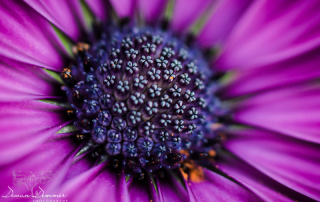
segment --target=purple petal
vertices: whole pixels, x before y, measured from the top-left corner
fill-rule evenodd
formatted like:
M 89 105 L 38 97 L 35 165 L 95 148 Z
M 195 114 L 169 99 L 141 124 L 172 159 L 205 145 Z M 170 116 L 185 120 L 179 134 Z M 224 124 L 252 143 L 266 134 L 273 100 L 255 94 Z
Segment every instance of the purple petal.
M 189 201 L 190 202 L 197 202 L 196 198 L 193 193 L 190 187 L 190 186 L 187 185 L 187 183 L 188 183 L 186 179 L 183 179 L 186 186 L 186 189 L 188 193 Z
M 320 76 L 320 59 L 319 54 L 320 48 L 317 48 L 300 56 L 278 63 L 255 69 L 247 70 L 248 71 L 242 70 L 240 74 L 229 84 L 227 88 L 223 90 L 225 95 L 229 97 L 239 96 L 273 88 L 277 88 L 281 86 L 287 86 L 292 84 L 306 81 L 311 80 Z
M 50 182 L 43 185 L 41 187 L 45 188 L 46 192 L 47 193 L 51 193 L 55 194 L 59 193 L 59 191 L 62 185 L 67 174 L 70 170 L 71 165 L 73 165 L 74 161 L 74 157 L 80 149 L 81 149 L 82 145 L 76 145 L 72 140 L 68 139 L 64 140 L 69 144 L 68 147 L 71 148 L 75 148 L 71 151 L 68 150 L 68 152 L 65 158 L 61 161 L 59 166 L 55 169 L 55 173 L 54 180 L 50 181 Z M 61 140 L 55 140 L 58 142 Z M 59 152 L 63 152 L 63 149 L 62 151 Z M 49 149 L 51 148 L 46 148 Z
M 0 103 L 0 129 L 1 133 L 0 144 L 0 165 L 13 162 L 32 151 L 52 136 L 66 124 L 67 124 L 61 116 L 62 112 L 62 108 L 60 107 L 38 101 L 26 101 L 24 102 L 20 102 Z
M 61 188 L 60 192 L 72 197 L 73 200 L 77 200 L 77 197 L 83 199 L 80 201 L 84 201 L 85 199 L 84 197 L 88 198 L 88 194 L 89 195 L 92 188 L 92 184 L 91 184 L 101 173 L 105 167 L 107 163 L 103 163 L 90 169 L 77 175 L 73 178 L 72 178 L 68 181 L 65 182 Z M 79 195 L 79 190 L 83 190 L 80 193 Z M 87 188 L 91 188 L 90 190 Z M 78 196 L 77 194 L 78 191 Z
M 106 1 L 102 0 L 85 0 L 85 1 L 91 9 L 95 15 L 99 17 L 101 20 L 105 20 L 106 19 L 108 10 L 107 9 Z
M 0 61 L 0 101 L 18 101 L 39 99 L 58 98 L 55 96 L 57 88 L 55 85 L 57 85 L 42 69 L 34 66 L 27 65 L 23 63 L 17 63 L 13 61 L 7 60 L 8 63 L 4 63 Z
M 129 17 L 133 17 L 133 16 L 135 9 L 135 0 L 110 0 L 110 2 L 117 14 L 120 18 Z
M 167 0 L 152 0 L 154 1 L 146 0 L 139 0 L 138 5 L 139 3 L 139 8 L 145 20 L 150 23 L 151 22 L 153 22 L 159 19 L 163 13 L 165 8 L 167 4 Z
M 174 4 L 173 17 L 172 15 L 171 24 L 171 28 L 176 32 L 180 33 L 186 31 L 186 29 L 190 27 L 204 12 L 214 1 L 215 0 L 205 0 L 201 1 L 197 0 L 176 0 Z
M 84 156 L 84 157 L 80 159 L 77 161 L 76 162 L 74 158 L 74 162 L 75 161 L 70 167 L 68 171 L 65 176 L 64 181 L 64 183 L 78 176 L 92 168 L 94 165 L 94 161 L 88 156 Z
M 129 199 L 126 182 L 124 176 L 124 172 L 119 171 L 113 171 L 112 169 L 106 168 L 106 162 L 94 167 L 65 182 L 64 186 L 61 188 L 60 192 L 68 194 L 68 199 L 75 201 L 94 201 L 92 202 L 106 201 L 107 198 L 109 202 L 110 201 L 129 201 Z M 81 190 L 81 192 L 78 191 Z
M 320 143 L 319 129 L 320 111 L 320 102 L 319 104 L 320 94 L 318 86 L 304 85 L 299 85 L 301 86 L 290 87 L 260 94 L 261 95 L 256 95 L 241 102 L 237 105 L 237 109 L 234 113 L 234 120 L 244 124 L 261 127 L 270 130 L 301 139 L 317 143 Z
M 139 180 L 139 179 L 135 177 L 131 177 L 128 183 L 128 188 L 130 199 L 131 202 L 140 201 L 148 201 L 159 202 L 159 197 L 154 187 L 153 183 L 149 177 L 148 176 L 143 180 Z
M 223 0 L 217 4 L 217 9 L 213 13 L 206 23 L 204 27 L 199 34 L 198 41 L 201 46 L 205 48 L 209 48 L 213 46 L 223 42 L 227 37 L 248 7 L 251 4 L 252 0 Z
M 320 13 L 318 12 L 320 8 L 320 2 L 315 0 L 305 1 L 274 0 L 270 1 L 255 1 L 233 30 L 216 64 L 219 69 L 244 68 L 253 68 L 259 66 L 266 65 L 274 63 L 298 56 L 315 48 L 320 45 L 320 28 L 319 24 L 320 18 Z
M 217 163 L 218 168 L 236 180 L 244 186 L 250 190 L 258 196 L 265 201 L 291 201 L 295 200 L 300 201 L 307 201 L 311 199 L 299 193 L 294 191 L 274 180 L 268 177 L 256 169 L 244 162 L 234 156 L 232 156 L 228 153 L 224 152 L 219 154 L 220 157 Z
M 235 138 L 228 139 L 225 143 L 225 147 L 240 158 L 254 167 L 263 173 L 284 185 L 298 192 L 316 200 L 320 200 L 320 187 L 319 189 L 320 175 L 319 171 L 320 165 L 320 158 L 318 154 L 320 153 L 320 148 L 318 144 L 311 143 L 278 134 L 256 129 L 252 129 L 250 130 L 237 130 L 232 133 Z
M 70 140 L 66 139 L 48 142 L 47 142 L 38 147 L 34 147 L 34 151 L 30 154 L 25 157 L 18 160 L 8 165 L 0 167 L 1 179 L 0 187 L 0 191 L 3 195 L 9 191 L 8 186 L 14 189 L 14 194 L 30 194 L 30 191 L 27 190 L 25 186 L 13 186 L 13 171 L 30 171 L 36 174 L 42 171 L 50 171 L 54 174 L 58 174 L 65 169 L 65 165 L 67 166 L 71 164 L 70 160 L 74 157 L 69 155 L 75 152 L 74 151 L 76 147 Z M 59 176 L 55 176 L 58 178 L 54 178 L 52 182 L 44 184 L 40 186 L 48 188 L 53 184 L 50 183 L 55 183 L 55 180 L 59 180 Z M 51 194 L 50 192 L 54 190 L 45 189 L 47 194 Z M 51 193 L 54 194 L 60 194 L 58 193 Z M 24 151 L 19 151 L 22 153 Z
M 206 169 L 203 169 L 204 173 L 204 181 L 197 183 L 189 181 L 185 185 L 190 187 L 188 190 L 192 191 L 197 201 L 261 201 L 260 199 L 248 190 L 243 187 L 220 175 Z
M 160 201 L 164 201 L 162 202 L 169 201 L 177 201 L 175 202 L 181 201 L 183 202 L 188 201 L 188 196 L 186 191 L 182 185 L 175 179 L 173 175 L 168 172 L 166 172 L 164 178 L 157 178 L 157 187 L 160 199 Z
M 20 1 L 3 1 L 0 6 L 1 17 L 0 20 L 0 35 L 1 39 L 0 44 L 0 57 L 6 57 L 32 65 L 44 67 L 48 69 L 60 71 L 64 64 L 64 57 L 67 53 L 50 23 L 40 15 L 27 5 Z
M 84 29 L 85 22 L 83 17 L 81 14 L 81 6 L 79 1 L 75 0 L 64 1 L 48 0 L 44 1 L 36 0 L 25 0 L 26 3 L 40 14 L 50 22 L 56 26 L 72 39 L 76 41 L 81 37 L 81 28 Z

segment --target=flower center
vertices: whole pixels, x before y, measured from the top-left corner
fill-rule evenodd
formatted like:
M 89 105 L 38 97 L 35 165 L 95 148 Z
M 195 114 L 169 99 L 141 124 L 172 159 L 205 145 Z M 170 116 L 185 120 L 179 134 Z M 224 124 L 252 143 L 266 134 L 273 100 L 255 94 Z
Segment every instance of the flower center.
M 66 92 L 68 100 L 75 111 L 76 116 L 74 124 L 81 132 L 77 137 L 87 141 L 95 157 L 111 158 L 115 167 L 120 165 L 128 175 L 148 171 L 154 171 L 164 168 L 178 168 L 184 160 L 198 160 L 203 156 L 214 156 L 218 147 L 220 136 L 211 130 L 216 124 L 217 118 L 222 112 L 218 100 L 214 94 L 217 86 L 213 78 L 213 74 L 199 49 L 192 45 L 186 45 L 183 40 L 176 37 L 172 34 L 157 28 L 128 28 L 124 27 L 120 28 L 110 26 L 100 39 L 90 44 L 79 43 L 74 50 L 77 54 L 74 63 L 63 70 L 62 77 L 67 86 L 63 87 Z

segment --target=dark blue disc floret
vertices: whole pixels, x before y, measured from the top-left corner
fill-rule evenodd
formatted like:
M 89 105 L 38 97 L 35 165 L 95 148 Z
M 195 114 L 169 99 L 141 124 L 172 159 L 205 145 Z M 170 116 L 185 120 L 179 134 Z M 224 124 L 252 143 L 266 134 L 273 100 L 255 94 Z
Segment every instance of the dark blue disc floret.
M 155 142 L 161 142 L 159 141 L 164 142 L 167 140 L 168 140 L 169 136 L 170 135 L 168 131 L 164 130 L 161 130 L 154 134 L 153 139 Z
M 196 93 L 189 90 L 186 90 L 184 95 L 184 99 L 189 103 L 190 103 L 196 100 L 195 94 Z
M 169 83 L 171 83 L 176 77 L 176 75 L 175 75 L 173 70 L 164 70 L 164 72 L 163 79 Z
M 179 132 L 180 133 L 183 131 L 184 127 L 184 120 L 176 120 L 178 119 L 174 120 L 174 127 L 173 127 L 175 131 Z
M 170 97 L 170 96 L 166 94 L 164 95 L 160 98 L 160 107 L 165 109 L 169 109 L 173 101 Z
M 161 70 L 157 70 L 156 68 L 152 68 L 147 72 L 147 76 L 150 81 L 159 81 L 161 78 Z
M 180 60 L 181 58 L 182 61 L 187 60 L 188 56 L 188 51 L 186 49 L 182 48 L 179 50 L 179 54 L 178 55 Z
M 138 154 L 138 150 L 134 142 L 123 142 L 122 147 L 122 152 L 124 156 L 129 157 L 136 157 Z
M 156 66 L 160 68 L 165 69 L 168 67 L 168 60 L 165 59 L 164 56 L 162 56 L 154 61 L 156 61 Z
M 211 131 L 217 124 L 218 117 L 226 112 L 221 108 L 221 104 L 214 93 L 217 89 L 213 74 L 197 46 L 184 43 L 184 37 L 178 38 L 172 34 L 157 28 L 145 28 L 126 26 L 120 28 L 109 24 L 102 36 L 89 45 L 82 43 L 77 46 L 77 50 L 73 64 L 63 69 L 61 76 L 66 85 L 62 89 L 66 91 L 68 101 L 74 109 L 75 115 L 74 125 L 78 129 L 82 139 L 89 142 L 96 157 L 111 157 L 114 167 L 122 167 L 127 174 L 158 170 L 162 168 L 176 168 L 185 158 L 192 158 L 198 154 L 208 153 L 212 150 L 218 150 L 219 136 Z M 186 156 L 186 150 L 190 155 Z
M 148 90 L 148 94 L 151 99 L 156 98 L 160 96 L 162 91 L 162 88 L 158 87 L 157 84 L 153 84 Z
M 98 100 L 99 98 L 103 93 L 100 87 L 100 85 L 95 84 L 90 87 L 92 88 L 86 89 L 87 94 L 89 99 Z
M 126 104 L 123 102 L 118 102 L 114 103 L 114 104 L 111 111 L 112 111 L 113 115 L 117 116 L 121 116 L 126 114 L 128 110 L 127 109 Z
M 112 71 L 117 72 L 121 71 L 122 67 L 123 61 L 119 59 L 114 59 L 114 60 L 110 62 L 110 67 Z
M 132 127 L 127 127 L 123 132 L 123 140 L 126 141 L 135 141 L 138 135 L 138 133 L 136 129 Z
M 161 114 L 159 118 L 159 122 L 161 126 L 162 125 L 164 127 L 166 127 L 170 125 L 172 121 L 171 120 L 172 115 L 168 114 Z
M 126 68 L 125 69 L 125 73 L 126 71 L 128 75 L 132 75 L 138 73 L 139 71 L 139 69 L 137 63 L 129 61 L 127 64 Z
M 150 56 L 143 55 L 140 60 L 141 65 L 146 68 L 149 68 L 153 63 L 152 57 Z
M 112 95 L 108 94 L 104 94 L 100 97 L 99 102 L 102 110 L 103 109 L 111 109 L 115 101 L 114 97 Z
M 131 50 L 126 50 L 125 52 L 125 56 L 127 60 L 136 61 L 137 56 L 138 58 L 139 51 L 134 49 L 129 49 Z
M 142 121 L 141 112 L 139 111 L 132 111 L 128 113 L 126 119 L 129 126 L 135 126 L 141 122 Z
M 175 59 L 171 62 L 170 66 L 172 70 L 173 69 L 175 72 L 178 72 L 182 70 L 182 66 L 180 61 L 176 59 Z
M 153 146 L 153 140 L 149 137 L 139 137 L 137 140 L 137 145 L 140 152 L 141 153 L 150 152 Z
M 125 80 L 126 81 L 119 81 L 117 87 L 116 85 L 116 90 L 114 94 L 116 99 L 119 100 L 126 100 L 129 95 L 130 86 L 129 85 L 129 81 Z
M 106 128 L 102 126 L 98 125 L 94 127 L 91 134 L 92 136 L 93 141 L 99 144 L 101 144 L 105 142 L 106 138 Z
M 102 110 L 104 111 L 100 111 L 100 113 L 98 115 L 97 120 L 100 125 L 105 126 L 109 126 L 111 123 L 113 117 L 110 111 L 108 110 Z
M 113 75 L 107 75 L 104 81 L 104 84 L 108 87 L 112 87 L 115 83 L 116 77 Z
M 149 136 L 154 133 L 155 129 L 155 125 L 149 121 L 145 121 L 147 122 L 141 122 L 143 123 L 139 124 L 138 129 L 138 134 L 141 136 Z
M 126 49 L 128 49 L 132 47 L 133 45 L 133 43 L 129 37 L 122 39 L 122 41 L 121 46 L 125 48 Z
M 111 127 L 119 131 L 122 131 L 126 128 L 127 124 L 125 120 L 126 119 L 124 119 L 121 117 L 117 117 L 113 118 L 112 122 Z
M 164 47 L 161 54 L 166 58 L 169 59 L 175 55 L 175 51 L 170 47 Z
M 181 114 L 179 115 L 183 114 L 186 108 L 186 105 L 182 102 L 184 101 L 179 100 L 174 106 L 174 114 Z
M 183 73 L 185 74 L 180 74 L 179 76 L 179 80 L 178 80 L 181 85 L 186 85 L 190 84 L 191 80 L 191 79 L 188 74 L 189 73 Z
M 146 86 L 148 82 L 147 81 L 144 76 L 141 75 L 139 76 L 135 78 L 134 79 L 133 86 L 135 89 L 139 89 L 142 93 L 143 90 Z
M 143 52 L 148 54 L 153 53 L 156 51 L 156 45 L 154 44 L 147 43 L 146 45 L 142 45 Z
M 108 155 L 113 156 L 119 155 L 121 152 L 121 144 L 119 143 L 115 143 L 109 142 L 111 143 L 107 143 L 106 147 L 106 151 Z
M 182 88 L 181 88 L 176 84 L 174 84 L 169 90 L 169 91 L 172 95 L 174 97 L 180 97 L 181 96 Z
M 109 55 L 110 58 L 117 58 L 119 55 L 120 51 L 121 50 L 113 47 L 110 52 Z
M 196 70 L 198 69 L 194 62 L 190 62 L 190 63 L 186 65 L 187 69 L 187 72 L 191 74 L 195 74 L 199 71 Z M 198 79 L 197 77 L 196 79 Z
M 100 106 L 98 101 L 96 100 L 89 100 L 91 101 L 84 100 L 85 104 L 84 105 L 84 110 L 88 116 L 93 116 L 98 114 L 100 110 Z
M 121 132 L 115 129 L 109 129 L 107 133 L 107 141 L 110 142 L 121 142 L 122 138 L 121 137 Z
M 145 118 L 146 120 L 148 116 L 150 118 L 152 116 L 153 116 L 158 113 L 158 103 L 156 102 L 148 101 L 145 105 L 144 109 L 143 107 L 144 110 L 142 110 L 143 114 L 143 117 L 147 117 Z
M 135 93 L 130 96 L 130 99 L 134 105 L 142 105 L 144 103 L 145 99 L 145 95 L 138 92 Z

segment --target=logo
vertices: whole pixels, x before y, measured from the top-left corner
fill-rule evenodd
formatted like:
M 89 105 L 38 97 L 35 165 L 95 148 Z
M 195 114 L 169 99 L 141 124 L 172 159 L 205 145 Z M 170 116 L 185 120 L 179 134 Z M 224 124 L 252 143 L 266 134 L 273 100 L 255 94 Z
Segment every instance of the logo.
M 6 198 L 23 198 L 42 199 L 47 198 L 45 199 L 54 198 L 64 198 L 68 195 L 62 194 L 45 194 L 45 192 L 41 187 L 41 185 L 48 183 L 54 179 L 55 178 L 55 174 L 54 174 L 50 171 L 40 171 L 36 173 L 35 173 L 31 171 L 16 171 L 14 170 L 12 174 L 13 176 L 13 185 L 17 187 L 23 187 L 25 188 L 23 194 L 19 193 L 15 193 L 13 188 L 9 186 L 8 185 L 9 192 L 4 196 L 1 197 Z M 69 200 L 56 200 L 53 201 L 59 202 L 66 202 Z M 33 200 L 34 201 L 44 201 L 42 202 L 48 201 L 52 201 L 54 200 Z

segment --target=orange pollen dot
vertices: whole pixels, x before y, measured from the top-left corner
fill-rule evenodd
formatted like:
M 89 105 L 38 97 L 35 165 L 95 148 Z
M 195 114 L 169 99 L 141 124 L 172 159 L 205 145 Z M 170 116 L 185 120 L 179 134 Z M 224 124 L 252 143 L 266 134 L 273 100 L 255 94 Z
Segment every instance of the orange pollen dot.
M 79 43 L 75 46 L 72 47 L 72 50 L 74 54 L 78 54 L 76 53 L 81 52 L 89 50 L 90 46 L 91 45 L 81 42 Z
M 189 154 L 188 150 L 183 149 L 185 150 L 180 150 L 180 153 L 186 155 L 184 156 L 189 156 Z
M 195 164 L 195 162 L 191 160 L 187 160 L 189 161 L 182 162 L 180 170 L 182 175 L 186 181 L 187 180 L 188 180 L 192 182 L 198 183 L 204 181 L 204 175 L 202 167 L 199 166 Z
M 210 157 L 212 157 L 216 156 L 216 151 L 212 150 L 211 149 L 208 153 Z

